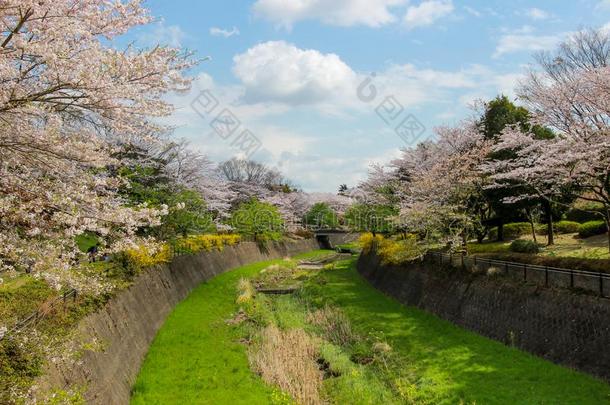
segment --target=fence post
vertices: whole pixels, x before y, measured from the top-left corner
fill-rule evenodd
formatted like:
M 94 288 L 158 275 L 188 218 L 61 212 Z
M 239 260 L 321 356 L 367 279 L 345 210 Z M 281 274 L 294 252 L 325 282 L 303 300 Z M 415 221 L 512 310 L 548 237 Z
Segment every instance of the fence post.
M 571 268 L 570 273 L 570 287 L 573 288 L 574 288 L 574 272 Z
M 603 273 L 600 272 L 599 275 L 599 279 L 600 295 L 603 299 L 604 295 L 603 280 Z
M 548 266 L 545 266 L 545 287 L 548 287 L 548 278 L 549 274 L 548 270 Z
M 523 267 L 523 271 L 524 279 L 525 283 L 527 280 L 527 263 L 525 263 Z

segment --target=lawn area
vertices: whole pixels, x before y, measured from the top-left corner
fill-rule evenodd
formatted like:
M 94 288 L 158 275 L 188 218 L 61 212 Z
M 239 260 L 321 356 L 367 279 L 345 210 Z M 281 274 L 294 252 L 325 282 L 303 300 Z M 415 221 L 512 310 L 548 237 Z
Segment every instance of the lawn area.
M 225 323 L 237 309 L 235 301 L 236 284 L 240 278 L 253 276 L 271 264 L 282 262 L 277 260 L 251 264 L 220 275 L 196 288 L 189 296 L 174 309 L 157 335 L 149 351 L 133 389 L 132 404 L 169 404 L 173 403 L 196 404 L 225 404 L 232 403 L 255 404 L 267 404 L 272 402 L 275 396 L 281 397 L 279 391 L 268 386 L 256 375 L 250 371 L 245 346 L 239 342 L 241 332 Z M 314 259 L 328 255 L 328 251 L 314 251 L 295 257 L 301 259 Z
M 345 263 L 342 269 L 326 273 L 328 283 L 324 289 L 320 289 L 320 295 L 340 306 L 348 315 L 356 329 L 363 333 L 382 333 L 395 350 L 403 353 L 407 361 L 403 366 L 417 376 L 420 389 L 424 391 L 421 403 L 531 404 L 591 404 L 610 403 L 610 386 L 590 376 L 564 368 L 460 328 L 416 308 L 406 307 L 377 291 L 357 274 L 354 263 Z
M 343 374 L 323 380 L 330 403 L 380 403 L 358 393 L 362 386 L 373 387 L 384 403 L 485 404 L 589 404 L 610 403 L 610 386 L 590 376 L 564 368 L 464 330 L 417 309 L 405 307 L 371 287 L 355 270 L 355 260 L 347 260 L 329 269 L 312 273 L 301 295 L 267 298 L 280 327 L 289 328 L 302 326 L 312 308 L 336 307 L 347 316 L 354 333 L 362 337 L 362 341 L 351 346 L 340 347 L 339 343 L 322 345 L 322 357 Z M 133 390 L 132 404 L 185 403 L 247 403 L 252 404 L 287 403 L 282 392 L 266 385 L 249 367 L 246 345 L 242 344 L 243 329 L 227 323 L 237 311 L 236 286 L 241 278 L 254 276 L 272 262 L 249 265 L 221 275 L 200 286 L 184 301 L 176 307 L 154 340 Z M 389 355 L 356 364 L 350 361 L 368 342 L 387 343 Z
M 610 259 L 610 254 L 608 248 L 607 235 L 600 235 L 584 239 L 578 238 L 576 234 L 564 234 L 555 236 L 555 245 L 551 246 L 544 246 L 547 239 L 543 236 L 538 236 L 538 242 L 542 247 L 540 255 L 552 257 L 563 257 L 589 259 Z M 485 242 L 480 244 L 476 243 L 469 243 L 468 248 L 470 254 L 485 253 L 501 253 L 510 252 L 509 248 L 512 240 L 502 242 Z M 531 234 L 527 236 L 523 236 L 519 239 L 532 240 Z

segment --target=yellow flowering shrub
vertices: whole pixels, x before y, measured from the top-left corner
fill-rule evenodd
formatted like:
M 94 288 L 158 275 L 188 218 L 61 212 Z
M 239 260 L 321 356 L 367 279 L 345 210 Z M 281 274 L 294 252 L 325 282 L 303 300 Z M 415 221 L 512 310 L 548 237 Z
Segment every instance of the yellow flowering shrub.
M 375 236 L 371 233 L 363 233 L 360 237 L 358 242 L 364 254 L 368 253 L 376 247 L 384 239 L 382 235 L 375 235 Z
M 195 254 L 204 251 L 210 251 L 215 250 L 222 251 L 225 246 L 233 246 L 240 242 L 240 236 L 231 234 L 223 234 L 221 235 L 195 235 L 180 239 L 172 243 L 166 243 L 161 245 L 156 248 L 144 244 L 125 251 L 123 257 L 128 261 L 124 264 L 132 269 L 131 270 L 137 272 L 144 268 L 153 266 L 158 264 L 167 263 L 171 261 L 175 253 Z
M 359 243 L 364 253 L 368 253 L 375 250 L 382 260 L 382 263 L 397 265 L 414 259 L 422 255 L 425 251 L 418 243 L 415 235 L 409 235 L 405 238 L 400 240 L 395 240 L 378 235 L 374 236 L 370 233 L 365 233 L 360 238 Z
M 130 264 L 139 269 L 159 264 L 171 262 L 172 254 L 170 247 L 166 244 L 162 244 L 158 249 L 155 249 L 145 245 L 141 245 L 135 248 L 128 249 L 125 253 Z
M 177 252 L 193 254 L 198 252 L 216 250 L 222 251 L 225 246 L 232 246 L 236 244 L 240 241 L 240 235 L 229 234 L 211 235 L 194 235 L 183 238 L 175 242 L 175 248 Z

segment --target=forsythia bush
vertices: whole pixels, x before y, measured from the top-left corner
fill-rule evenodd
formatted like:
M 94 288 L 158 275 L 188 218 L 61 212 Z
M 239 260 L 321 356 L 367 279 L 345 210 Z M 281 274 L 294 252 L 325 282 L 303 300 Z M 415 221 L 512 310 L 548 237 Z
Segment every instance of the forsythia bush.
M 416 236 L 408 234 L 407 238 L 400 240 L 396 240 L 385 238 L 381 235 L 374 236 L 370 233 L 365 233 L 360 238 L 359 242 L 363 252 L 368 253 L 374 248 L 381 258 L 384 264 L 400 264 L 414 259 L 425 253 L 425 249 L 418 244 Z
M 129 264 L 138 269 L 140 269 L 158 264 L 167 263 L 171 261 L 172 257 L 172 253 L 170 248 L 167 244 L 163 244 L 159 249 L 155 250 L 147 246 L 138 246 L 137 248 L 129 249 L 125 252 Z
M 363 233 L 359 239 L 359 244 L 361 248 L 364 253 L 368 253 L 374 248 L 378 246 L 384 238 L 380 235 L 375 235 L 375 236 L 371 233 Z
M 142 245 L 124 252 L 129 266 L 136 270 L 141 269 L 155 265 L 170 262 L 173 256 L 173 251 L 189 254 L 193 254 L 203 251 L 217 250 L 222 251 L 225 246 L 233 246 L 240 241 L 240 235 L 233 235 L 228 234 L 224 235 L 195 235 L 179 239 L 171 245 L 167 243 L 162 245 L 157 249 Z
M 224 234 L 222 235 L 195 235 L 180 239 L 176 241 L 174 247 L 179 252 L 192 254 L 204 251 L 218 250 L 220 251 L 224 250 L 224 246 L 232 246 L 236 244 L 240 241 L 240 235 Z

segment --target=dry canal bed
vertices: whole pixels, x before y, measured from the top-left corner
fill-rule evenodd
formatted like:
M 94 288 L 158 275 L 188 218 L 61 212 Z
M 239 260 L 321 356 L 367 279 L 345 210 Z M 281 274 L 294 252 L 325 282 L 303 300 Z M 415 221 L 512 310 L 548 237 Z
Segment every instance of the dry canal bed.
M 153 343 L 133 390 L 132 404 L 164 403 L 215 404 L 235 403 L 264 404 L 306 403 L 369 404 L 413 403 L 518 404 L 591 404 L 610 403 L 610 386 L 590 376 L 564 368 L 464 330 L 417 309 L 405 307 L 369 286 L 356 272 L 353 258 L 334 263 L 316 264 L 284 260 L 249 265 L 221 275 L 200 286 L 172 312 Z M 258 289 L 295 290 L 288 294 L 261 294 Z M 314 252 L 298 258 L 310 260 L 326 253 Z

